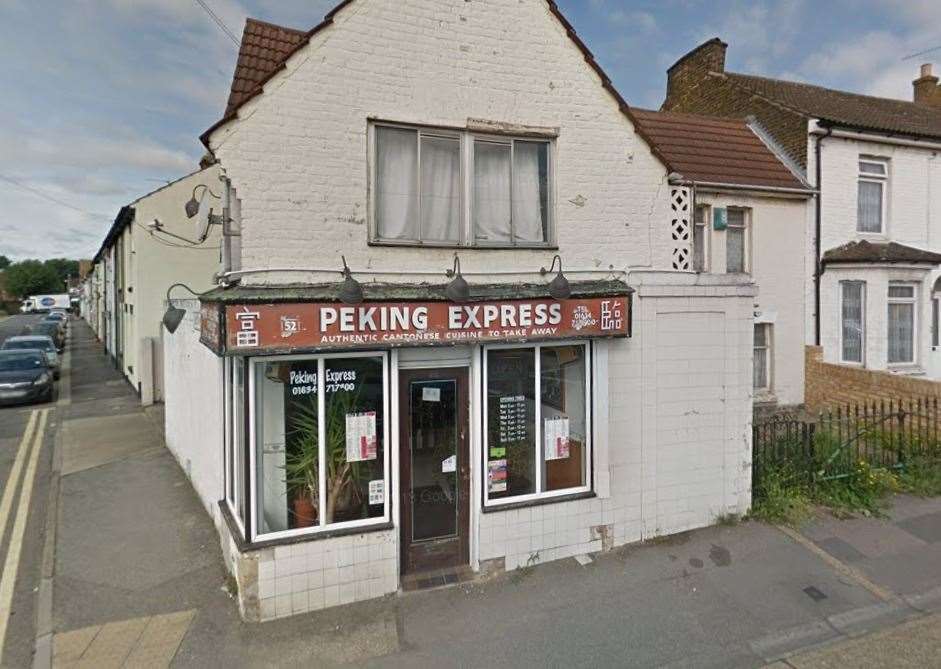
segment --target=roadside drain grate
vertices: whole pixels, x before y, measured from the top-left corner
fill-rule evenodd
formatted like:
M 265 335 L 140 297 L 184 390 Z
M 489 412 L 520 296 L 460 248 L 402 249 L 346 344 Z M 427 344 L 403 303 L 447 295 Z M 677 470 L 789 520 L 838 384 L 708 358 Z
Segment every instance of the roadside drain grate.
M 803 592 L 816 602 L 824 600 L 828 598 L 828 596 L 814 586 L 809 586 L 805 588 L 804 587 Z

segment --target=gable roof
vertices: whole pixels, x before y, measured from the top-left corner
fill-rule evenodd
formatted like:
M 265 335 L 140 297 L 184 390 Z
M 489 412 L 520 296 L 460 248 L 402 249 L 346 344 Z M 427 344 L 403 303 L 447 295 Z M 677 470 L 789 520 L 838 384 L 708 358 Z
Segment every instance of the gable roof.
M 282 43 L 294 38 L 285 35 L 278 45 L 263 42 L 258 45 L 258 50 L 252 54 L 254 66 L 251 72 L 245 71 L 246 83 L 250 77 L 253 84 L 248 90 L 240 90 L 233 102 L 236 85 L 234 80 L 226 111 L 223 117 L 200 135 L 201 142 L 208 148 L 212 133 L 237 117 L 238 109 L 248 101 L 261 93 L 265 84 L 286 66 L 286 61 L 310 42 L 312 37 L 333 23 L 335 16 L 355 0 L 343 0 L 326 14 L 322 22 L 307 32 L 299 34 L 298 42 L 285 51 Z M 611 79 L 595 59 L 593 54 L 558 7 L 555 0 L 544 0 L 550 12 L 564 28 L 568 37 L 581 52 L 587 64 L 600 77 L 602 87 L 614 98 L 622 114 L 628 118 L 635 130 L 647 143 L 654 154 L 667 166 L 667 161 L 634 117 L 630 107 L 614 86 Z M 270 29 L 279 29 L 288 33 L 299 33 L 296 30 L 248 19 L 243 33 L 249 29 L 249 21 Z M 275 48 L 282 48 L 281 60 L 275 64 Z M 239 62 L 243 61 L 240 47 Z M 236 76 L 240 74 L 237 65 Z
M 823 255 L 823 263 L 828 264 L 853 263 L 864 263 L 891 264 L 895 263 L 912 264 L 924 264 L 937 265 L 941 264 L 941 254 L 936 253 L 904 245 L 894 242 L 871 242 L 867 240 L 851 242 L 829 250 Z
M 651 142 L 655 144 L 666 161 L 669 169 L 680 174 L 685 180 L 731 185 L 809 190 L 752 129 L 745 120 L 717 118 L 683 113 L 655 111 L 633 108 L 633 114 Z
M 233 112 L 243 102 L 252 96 L 256 88 L 285 61 L 287 57 L 305 37 L 305 31 L 297 30 L 257 20 L 249 17 L 244 26 L 238 57 L 225 112 L 226 116 Z
M 736 73 L 726 72 L 714 76 L 724 77 L 735 86 L 774 102 L 806 116 L 816 118 L 831 124 L 847 126 L 856 129 L 937 138 L 941 138 L 941 109 L 906 101 L 858 94 L 807 84 Z

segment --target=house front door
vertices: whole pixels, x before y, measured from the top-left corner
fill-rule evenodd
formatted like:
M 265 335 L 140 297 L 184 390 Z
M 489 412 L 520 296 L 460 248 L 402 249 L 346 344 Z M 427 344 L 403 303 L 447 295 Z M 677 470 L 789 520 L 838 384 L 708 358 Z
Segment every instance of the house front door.
M 401 542 L 402 552 L 402 572 L 406 574 L 463 565 L 469 562 L 469 511 L 470 471 L 468 437 L 469 417 L 468 374 L 466 368 L 433 370 L 401 370 L 400 375 L 400 474 L 402 502 Z

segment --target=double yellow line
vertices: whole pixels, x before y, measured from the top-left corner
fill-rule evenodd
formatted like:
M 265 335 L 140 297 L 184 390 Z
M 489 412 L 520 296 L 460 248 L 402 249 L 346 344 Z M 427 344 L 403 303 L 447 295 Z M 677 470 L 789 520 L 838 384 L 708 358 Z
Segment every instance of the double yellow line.
M 0 666 L 3 666 L 3 648 L 12 607 L 13 597 L 31 499 L 39 457 L 42 447 L 49 410 L 50 409 L 32 410 L 0 501 L 0 545 L 2 545 L 10 520 L 11 510 L 15 511 L 9 536 L 6 555 L 0 574 Z M 17 488 L 20 488 L 16 507 L 13 506 Z M 22 477 L 22 487 L 19 485 Z

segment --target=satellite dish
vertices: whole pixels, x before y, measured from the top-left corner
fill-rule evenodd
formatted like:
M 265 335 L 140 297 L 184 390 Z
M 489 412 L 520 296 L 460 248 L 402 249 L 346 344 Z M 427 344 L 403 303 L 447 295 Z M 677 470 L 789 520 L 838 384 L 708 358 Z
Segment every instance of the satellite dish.
M 204 189 L 203 194 L 199 202 L 199 209 L 195 217 L 196 239 L 201 242 L 205 240 L 208 235 L 209 228 L 211 224 L 212 207 L 207 197 L 208 189 Z

